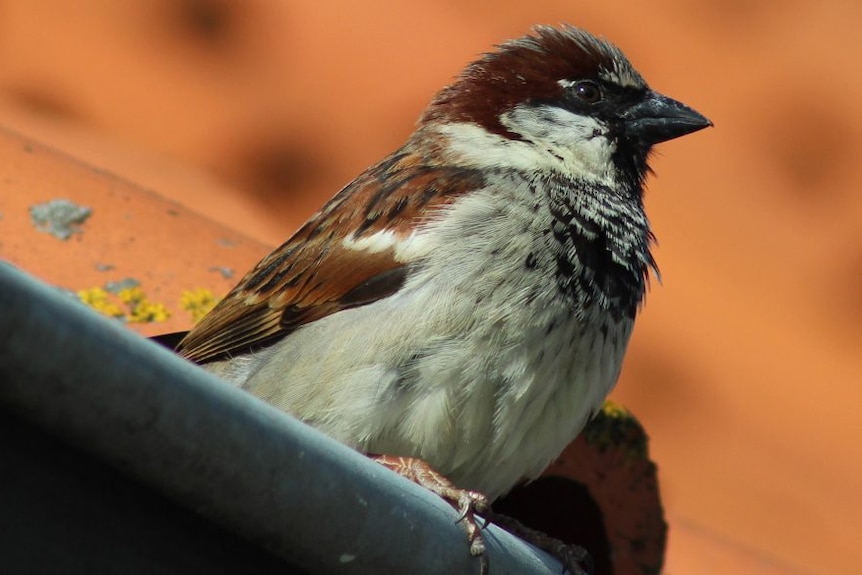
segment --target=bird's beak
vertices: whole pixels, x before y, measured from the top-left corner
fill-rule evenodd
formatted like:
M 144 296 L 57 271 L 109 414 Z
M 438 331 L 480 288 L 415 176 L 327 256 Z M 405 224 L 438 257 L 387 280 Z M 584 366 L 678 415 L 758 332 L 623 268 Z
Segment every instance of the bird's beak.
M 626 132 L 646 146 L 649 146 L 694 132 L 713 125 L 711 121 L 693 109 L 677 101 L 656 92 L 650 91 L 642 101 L 629 108 L 623 115 Z

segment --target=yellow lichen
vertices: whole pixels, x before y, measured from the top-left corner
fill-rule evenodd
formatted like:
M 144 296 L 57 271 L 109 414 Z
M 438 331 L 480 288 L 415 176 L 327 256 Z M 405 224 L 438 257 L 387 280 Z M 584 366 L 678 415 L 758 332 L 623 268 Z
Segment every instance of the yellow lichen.
M 118 292 L 119 299 L 129 307 L 129 313 L 126 320 L 132 323 L 148 323 L 161 321 L 165 321 L 170 317 L 170 313 L 164 304 L 149 301 L 140 287 L 132 287 L 123 289 Z
M 195 324 L 206 315 L 215 305 L 217 301 L 213 293 L 209 289 L 203 288 L 199 288 L 191 290 L 186 290 L 181 294 L 180 303 L 180 307 L 190 313 Z
M 133 306 L 128 317 L 129 323 L 146 323 L 164 321 L 170 317 L 170 311 L 162 304 L 144 300 Z
M 142 289 L 136 285 L 118 289 L 109 282 L 105 287 L 96 287 L 84 289 L 77 292 L 79 300 L 103 314 L 130 323 L 147 323 L 165 321 L 171 316 L 171 312 L 164 304 L 150 301 Z M 210 289 L 203 288 L 182 291 L 179 304 L 181 309 L 188 311 L 195 323 L 205 316 L 216 304 L 218 300 Z
M 109 317 L 117 318 L 129 323 L 147 323 L 167 320 L 170 316 L 170 312 L 163 304 L 149 301 L 140 287 L 123 288 L 114 295 L 109 291 L 100 287 L 81 289 L 77 294 L 80 301 Z
M 629 416 L 629 413 L 627 409 L 621 405 L 610 400 L 606 400 L 602 407 L 602 411 L 605 416 L 612 418 L 624 418 Z
M 130 306 L 133 306 L 138 304 L 146 299 L 142 289 L 136 285 L 135 287 L 125 288 L 120 290 L 117 295 L 122 302 Z
M 99 312 L 109 317 L 120 318 L 124 316 L 122 308 L 116 303 L 111 300 L 109 292 L 99 287 L 82 289 L 78 291 L 77 295 L 80 301 Z

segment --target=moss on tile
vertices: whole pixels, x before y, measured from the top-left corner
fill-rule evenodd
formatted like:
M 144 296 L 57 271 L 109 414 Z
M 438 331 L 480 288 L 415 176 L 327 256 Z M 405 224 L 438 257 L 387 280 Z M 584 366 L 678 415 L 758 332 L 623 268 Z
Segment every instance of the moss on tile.
M 139 286 L 125 288 L 120 290 L 117 295 L 120 300 L 126 305 L 129 310 L 127 317 L 127 321 L 131 323 L 147 323 L 163 321 L 167 320 L 171 316 L 170 312 L 164 304 L 150 301 Z
M 85 304 L 99 312 L 109 317 L 115 318 L 127 323 L 148 323 L 164 321 L 170 317 L 171 313 L 164 304 L 149 300 L 142 289 L 138 286 L 113 289 L 114 283 L 109 282 L 110 286 L 86 288 L 77 292 L 78 299 Z
M 197 289 L 183 291 L 180 301 L 180 307 L 184 310 L 189 311 L 195 324 L 206 315 L 217 303 L 217 299 L 211 290 L 204 288 L 195 288 Z
M 123 310 L 113 299 L 111 293 L 100 287 L 80 289 L 77 293 L 78 300 L 106 316 L 116 318 L 123 318 L 125 314 Z

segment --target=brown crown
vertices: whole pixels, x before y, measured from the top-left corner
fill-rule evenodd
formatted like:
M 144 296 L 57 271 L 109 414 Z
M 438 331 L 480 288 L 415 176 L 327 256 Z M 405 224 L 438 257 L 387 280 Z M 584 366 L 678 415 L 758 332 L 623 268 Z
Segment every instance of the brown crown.
M 518 104 L 533 101 L 553 101 L 562 98 L 563 88 L 558 81 L 591 78 L 620 78 L 645 85 L 621 51 L 613 45 L 582 30 L 569 26 L 558 28 L 547 26 L 536 26 L 531 34 L 499 45 L 497 51 L 488 53 L 468 66 L 454 83 L 441 90 L 430 104 L 422 118 L 423 122 L 456 121 L 474 122 L 494 133 L 516 140 L 519 136 L 508 131 L 500 122 L 499 116 Z

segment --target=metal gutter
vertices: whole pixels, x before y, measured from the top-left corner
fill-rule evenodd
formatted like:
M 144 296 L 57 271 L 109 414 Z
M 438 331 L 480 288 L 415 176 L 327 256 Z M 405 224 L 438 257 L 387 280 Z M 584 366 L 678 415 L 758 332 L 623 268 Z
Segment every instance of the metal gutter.
M 455 523 L 457 513 L 438 498 L 263 402 L 227 384 L 7 264 L 0 262 L 0 417 L 21 420 L 37 434 L 47 434 L 72 445 L 108 467 L 134 478 L 145 492 L 152 489 L 282 559 L 287 566 L 310 573 L 369 574 L 406 573 L 445 574 L 478 574 L 479 561 L 469 556 L 462 526 Z M 492 575 L 562 573 L 560 563 L 492 525 L 485 530 Z

